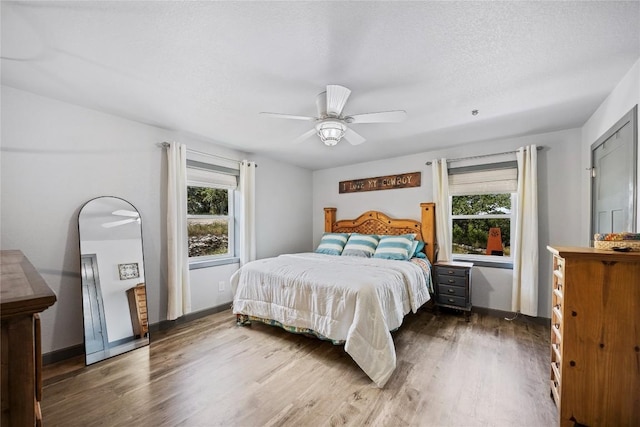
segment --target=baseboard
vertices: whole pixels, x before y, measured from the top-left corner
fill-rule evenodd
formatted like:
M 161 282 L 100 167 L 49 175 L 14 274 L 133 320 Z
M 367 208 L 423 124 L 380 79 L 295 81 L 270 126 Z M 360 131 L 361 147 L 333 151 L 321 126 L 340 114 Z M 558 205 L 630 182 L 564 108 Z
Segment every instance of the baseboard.
M 153 342 L 153 332 L 170 329 L 179 325 L 182 325 L 203 317 L 221 312 L 230 309 L 230 302 L 222 305 L 203 310 L 185 315 L 173 321 L 165 320 L 149 325 L 150 337 L 150 341 Z M 43 365 L 46 365 L 62 361 L 85 354 L 84 344 L 79 344 L 67 348 L 56 350 L 43 354 L 42 357 Z
M 516 316 L 516 313 L 512 312 L 482 307 L 473 306 L 471 311 L 476 313 L 488 315 L 494 317 L 498 317 L 515 320 L 514 317 L 518 319 L 538 324 L 550 326 L 550 319 L 542 317 L 533 317 L 521 314 L 521 313 Z
M 225 304 L 214 307 L 196 312 L 190 313 L 173 320 L 163 320 L 154 324 L 150 324 L 149 328 L 151 340 L 153 341 L 153 332 L 163 331 L 201 318 L 210 315 L 215 314 L 230 309 L 230 303 L 225 303 Z
M 76 357 L 85 354 L 84 344 L 79 344 L 73 346 L 62 349 L 56 350 L 46 353 L 42 354 L 42 361 L 43 365 L 47 365 Z

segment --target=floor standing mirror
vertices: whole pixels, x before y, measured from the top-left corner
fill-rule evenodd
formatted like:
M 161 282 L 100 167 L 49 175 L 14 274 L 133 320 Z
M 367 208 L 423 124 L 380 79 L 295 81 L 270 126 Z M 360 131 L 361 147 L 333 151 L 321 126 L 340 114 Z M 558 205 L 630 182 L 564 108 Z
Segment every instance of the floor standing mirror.
M 87 365 L 100 361 L 149 344 L 149 339 L 144 268 L 141 217 L 136 208 L 125 200 L 115 197 L 99 197 L 89 201 L 81 208 L 78 219 L 80 243 L 84 330 L 86 361 Z

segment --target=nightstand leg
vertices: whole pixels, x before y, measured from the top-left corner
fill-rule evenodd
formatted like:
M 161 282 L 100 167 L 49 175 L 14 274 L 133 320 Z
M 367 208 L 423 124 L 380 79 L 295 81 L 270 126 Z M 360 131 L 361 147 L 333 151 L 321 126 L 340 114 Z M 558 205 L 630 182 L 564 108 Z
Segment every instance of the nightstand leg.
M 465 321 L 468 322 L 470 321 L 470 311 L 465 311 L 464 317 L 465 315 Z

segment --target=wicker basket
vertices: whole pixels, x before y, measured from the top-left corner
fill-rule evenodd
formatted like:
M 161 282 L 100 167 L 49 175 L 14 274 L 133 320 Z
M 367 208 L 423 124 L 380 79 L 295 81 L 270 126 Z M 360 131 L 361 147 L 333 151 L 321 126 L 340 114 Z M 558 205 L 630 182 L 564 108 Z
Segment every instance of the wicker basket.
M 612 233 L 610 234 L 598 234 L 594 235 L 594 246 L 596 249 L 609 250 L 613 250 L 613 248 L 628 248 L 632 251 L 640 251 L 640 234 L 624 233 Z
M 594 241 L 594 246 L 596 249 L 611 250 L 615 247 L 629 248 L 633 251 L 640 251 L 640 241 Z

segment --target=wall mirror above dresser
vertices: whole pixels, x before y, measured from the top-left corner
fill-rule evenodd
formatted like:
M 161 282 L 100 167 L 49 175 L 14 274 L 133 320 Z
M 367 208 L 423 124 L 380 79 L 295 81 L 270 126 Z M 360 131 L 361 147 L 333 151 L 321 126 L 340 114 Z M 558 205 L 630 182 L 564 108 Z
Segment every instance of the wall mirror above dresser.
M 132 204 L 123 199 L 115 197 L 99 197 L 89 201 L 82 206 L 78 217 L 83 305 L 84 337 L 86 360 L 87 365 L 100 361 L 149 344 L 145 274 L 143 255 L 142 226 L 140 214 Z

